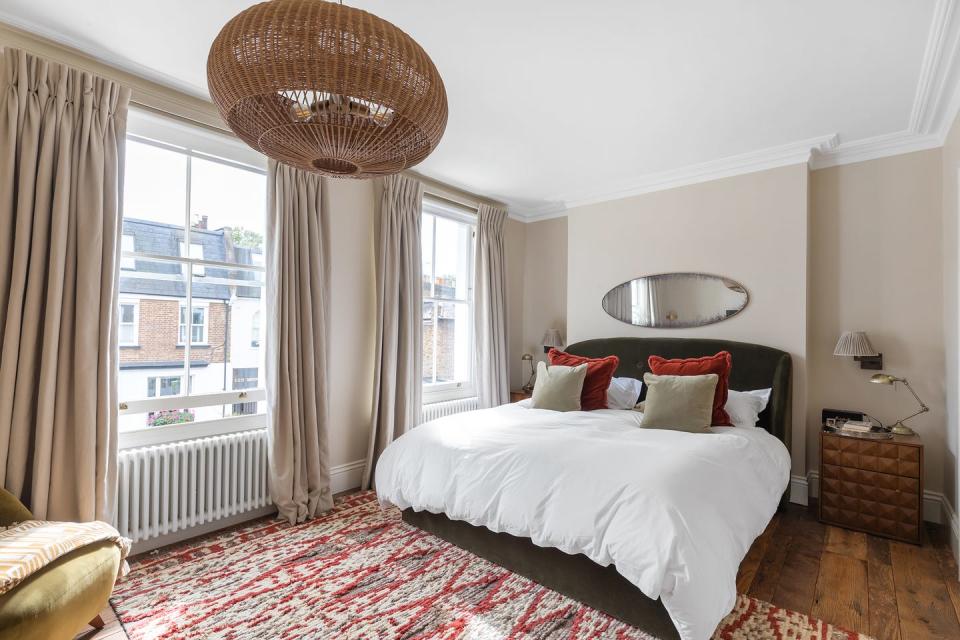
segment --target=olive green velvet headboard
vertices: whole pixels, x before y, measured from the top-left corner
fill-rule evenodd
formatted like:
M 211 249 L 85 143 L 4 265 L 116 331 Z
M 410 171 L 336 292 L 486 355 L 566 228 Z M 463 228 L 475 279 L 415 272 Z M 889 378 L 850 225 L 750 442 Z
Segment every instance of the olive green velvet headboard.
M 621 362 L 615 376 L 642 379 L 644 373 L 649 371 L 647 360 L 650 355 L 658 355 L 667 358 L 685 358 L 707 356 L 725 350 L 731 354 L 733 364 L 730 377 L 730 389 L 742 391 L 767 388 L 773 389 L 767 408 L 760 414 L 758 425 L 769 431 L 791 449 L 791 357 L 789 353 L 767 346 L 726 340 L 687 338 L 645 338 L 623 337 L 587 340 L 569 345 L 564 350 L 573 354 L 589 357 L 618 356 Z

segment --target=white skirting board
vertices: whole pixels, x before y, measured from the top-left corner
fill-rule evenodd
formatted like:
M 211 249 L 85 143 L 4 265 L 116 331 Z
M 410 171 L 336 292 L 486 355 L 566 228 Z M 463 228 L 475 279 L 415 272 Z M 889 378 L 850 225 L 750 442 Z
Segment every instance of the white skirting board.
M 331 487 L 332 493 L 337 494 L 346 491 L 360 488 L 365 461 L 362 459 L 351 462 L 331 467 Z

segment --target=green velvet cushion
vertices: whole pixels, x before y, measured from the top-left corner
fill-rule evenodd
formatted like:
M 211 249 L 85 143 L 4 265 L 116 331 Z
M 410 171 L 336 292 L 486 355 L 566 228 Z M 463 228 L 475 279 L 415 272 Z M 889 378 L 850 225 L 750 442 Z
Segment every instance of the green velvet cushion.
M 9 592 L 0 597 L 0 640 L 70 640 L 91 620 L 96 617 L 108 602 L 120 565 L 120 550 L 113 542 L 101 542 L 86 546 L 62 557 L 33 575 Z
M 8 526 L 14 523 L 22 522 L 28 520 L 33 519 L 31 512 L 12 494 L 0 487 L 0 526 Z

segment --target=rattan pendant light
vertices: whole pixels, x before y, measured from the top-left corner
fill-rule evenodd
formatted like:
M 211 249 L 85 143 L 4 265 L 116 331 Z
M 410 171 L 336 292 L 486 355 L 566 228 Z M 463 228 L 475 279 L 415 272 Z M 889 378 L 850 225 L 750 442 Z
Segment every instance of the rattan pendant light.
M 211 96 L 225 122 L 243 141 L 267 156 L 302 169 L 336 177 L 365 178 L 396 173 L 423 160 L 433 151 L 443 134 L 447 119 L 447 103 L 444 85 L 435 66 L 423 49 L 408 35 L 390 23 L 362 10 L 322 0 L 272 0 L 249 7 L 227 23 L 213 42 L 206 66 Z

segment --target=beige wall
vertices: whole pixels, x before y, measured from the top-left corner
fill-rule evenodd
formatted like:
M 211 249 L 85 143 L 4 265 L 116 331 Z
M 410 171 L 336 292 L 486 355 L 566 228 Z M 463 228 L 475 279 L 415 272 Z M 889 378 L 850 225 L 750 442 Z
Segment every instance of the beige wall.
M 522 363 L 521 356 L 525 353 L 531 353 L 537 361 L 545 359 L 541 343 L 544 331 L 556 327 L 566 338 L 567 252 L 567 219 L 563 217 L 525 224 L 511 219 L 506 226 L 508 257 L 508 290 L 509 295 L 508 320 L 511 389 L 518 390 L 530 377 L 530 366 Z
M 372 181 L 325 180 L 327 203 L 331 211 L 331 289 L 330 418 L 329 444 L 331 467 L 361 460 L 365 455 L 370 428 L 373 391 L 372 365 L 374 357 L 375 323 L 375 284 L 373 230 L 374 196 Z
M 960 325 L 960 315 L 958 311 L 960 262 L 957 257 L 960 244 L 960 226 L 958 220 L 960 205 L 958 194 L 960 179 L 960 123 L 959 118 L 953 124 L 942 150 L 942 225 L 944 330 L 946 361 L 945 365 L 946 411 L 945 447 L 943 453 L 943 491 L 952 509 L 956 513 L 960 496 L 960 474 L 958 470 L 960 431 L 960 375 L 960 341 L 957 336 Z
M 637 328 L 615 320 L 601 309 L 601 298 L 611 287 L 642 274 L 682 271 L 717 273 L 741 281 L 751 294 L 750 304 L 744 311 L 729 320 L 705 327 L 669 330 L 670 336 L 724 338 L 770 345 L 790 352 L 794 360 L 794 405 L 793 474 L 804 474 L 806 437 L 803 428 L 806 405 L 805 370 L 806 352 L 807 215 L 807 166 L 797 165 L 572 209 L 568 216 L 567 320 L 568 342 L 597 337 L 626 336 L 664 336 L 664 330 Z
M 867 382 L 875 371 L 863 370 L 851 358 L 834 357 L 831 353 L 842 330 L 865 330 L 884 358 L 884 372 L 907 378 L 932 411 L 909 422 L 925 441 L 926 489 L 939 492 L 943 489 L 945 431 L 944 336 L 943 332 L 941 224 L 941 151 L 936 149 L 814 171 L 811 175 L 810 263 L 808 367 L 808 468 L 818 470 L 820 413 L 824 407 L 865 411 L 887 424 L 915 411 L 916 403 L 906 388 L 875 385 Z
M 523 352 L 533 354 L 535 361 L 545 360 L 542 344 L 543 333 L 550 328 L 557 328 L 566 341 L 567 336 L 566 315 L 567 293 L 567 219 L 563 217 L 528 224 L 525 256 L 522 346 Z M 524 370 L 523 383 L 529 378 L 530 371 L 528 365 Z

